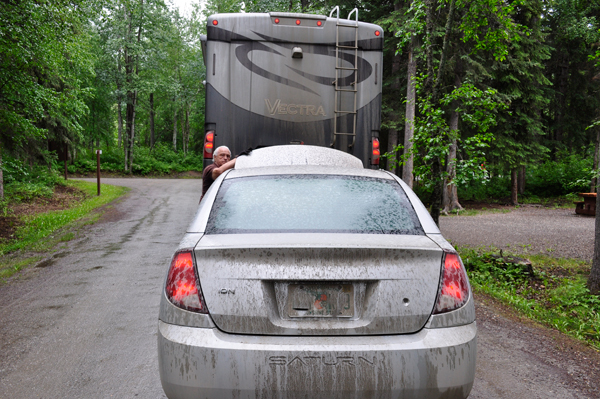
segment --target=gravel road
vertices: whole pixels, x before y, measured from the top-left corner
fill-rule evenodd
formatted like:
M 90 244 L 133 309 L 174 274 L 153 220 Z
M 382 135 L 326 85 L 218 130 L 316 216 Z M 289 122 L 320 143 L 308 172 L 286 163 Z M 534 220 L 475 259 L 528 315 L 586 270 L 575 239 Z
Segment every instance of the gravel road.
M 505 307 L 482 295 L 475 295 L 478 327 L 478 353 L 476 379 L 469 399 L 506 398 L 600 398 L 600 353 L 562 334 L 521 318 Z M 517 209 L 509 208 L 491 211 L 484 211 L 475 216 L 450 216 L 441 218 L 440 227 L 443 234 L 455 246 L 481 247 L 518 253 L 525 257 L 529 254 L 540 253 L 561 258 L 575 258 L 589 261 L 593 258 L 595 221 L 593 217 L 577 215 L 573 209 L 557 209 L 534 206 L 523 206 Z
M 449 216 L 440 218 L 440 228 L 444 236 L 455 246 L 461 246 L 495 248 L 522 254 L 540 253 L 561 258 L 576 258 L 591 261 L 593 255 L 595 222 L 594 217 L 576 215 L 574 209 L 562 209 L 544 208 L 537 206 L 523 206 L 517 209 L 510 208 L 500 211 L 484 211 L 474 216 Z

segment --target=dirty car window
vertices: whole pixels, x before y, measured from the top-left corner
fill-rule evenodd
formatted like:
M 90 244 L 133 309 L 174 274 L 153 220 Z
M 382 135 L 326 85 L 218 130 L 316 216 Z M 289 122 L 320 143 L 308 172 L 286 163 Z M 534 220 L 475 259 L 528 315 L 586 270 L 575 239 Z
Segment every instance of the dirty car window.
M 289 176 L 278 175 L 227 179 L 220 188 L 209 218 L 206 233 L 211 234 L 258 233 L 275 232 L 328 232 L 374 234 L 401 234 L 422 235 L 424 232 L 410 203 L 402 189 L 395 181 L 382 179 L 348 176 L 299 175 Z

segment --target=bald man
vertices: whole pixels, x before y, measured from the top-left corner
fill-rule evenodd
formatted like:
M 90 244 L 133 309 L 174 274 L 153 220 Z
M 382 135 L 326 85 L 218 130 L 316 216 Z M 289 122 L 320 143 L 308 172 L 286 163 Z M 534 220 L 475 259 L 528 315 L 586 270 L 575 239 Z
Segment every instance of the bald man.
M 203 172 L 203 186 L 201 200 L 214 181 L 224 172 L 234 167 L 235 165 L 236 159 L 231 159 L 231 153 L 228 147 L 224 146 L 220 146 L 215 150 L 213 158 L 213 163 L 205 168 Z

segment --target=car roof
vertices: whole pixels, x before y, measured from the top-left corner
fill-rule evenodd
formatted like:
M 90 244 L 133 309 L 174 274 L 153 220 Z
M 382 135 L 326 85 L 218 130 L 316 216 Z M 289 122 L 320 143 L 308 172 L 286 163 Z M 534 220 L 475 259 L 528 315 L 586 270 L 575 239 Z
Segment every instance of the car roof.
M 315 166 L 332 166 L 346 168 L 363 169 L 363 164 L 360 159 L 350 154 L 331 148 L 306 145 L 283 145 L 262 148 L 254 150 L 248 155 L 238 157 L 236 161 L 235 169 L 240 170 L 252 168 L 274 166 L 312 165 Z
M 293 166 L 269 166 L 244 169 L 240 170 L 236 168 L 228 173 L 225 178 L 226 180 L 236 178 L 256 176 L 279 175 L 324 175 L 353 176 L 368 177 L 389 180 L 394 180 L 392 176 L 384 171 L 378 170 L 351 168 L 332 166 L 295 165 Z

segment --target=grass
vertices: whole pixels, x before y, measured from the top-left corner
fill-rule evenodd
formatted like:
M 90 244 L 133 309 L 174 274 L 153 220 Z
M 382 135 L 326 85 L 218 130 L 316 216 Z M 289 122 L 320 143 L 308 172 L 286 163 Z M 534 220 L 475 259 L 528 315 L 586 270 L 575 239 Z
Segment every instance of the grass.
M 480 209 L 469 209 L 457 210 L 450 212 L 446 215 L 442 214 L 442 216 L 446 216 L 452 217 L 459 216 L 475 216 L 480 214 L 484 212 L 487 213 L 509 213 L 518 207 L 504 208 L 489 208 L 483 207 Z
M 571 259 L 559 259 L 539 254 L 533 255 L 529 258 L 533 266 L 532 272 L 525 266 L 507 262 L 503 259 L 494 258 L 492 253 L 474 249 L 461 249 L 460 253 L 468 273 L 474 291 L 487 294 L 516 309 L 526 316 L 550 327 L 554 328 L 600 349 L 600 297 L 591 295 L 586 285 L 591 266 L 589 262 Z
M 442 216 L 474 216 L 483 213 L 509 213 L 516 209 L 518 209 L 523 205 L 538 205 L 545 208 L 562 209 L 576 209 L 573 201 L 582 200 L 574 193 L 563 196 L 555 197 L 521 196 L 518 197 L 519 205 L 499 208 L 493 208 L 482 207 L 479 209 L 475 209 L 469 208 L 459 211 L 456 210 L 448 213 L 447 215 L 442 214 Z
M 0 264 L 0 279 L 4 279 L 10 277 L 24 268 L 42 259 L 42 256 L 36 256 L 32 257 L 28 257 L 24 259 L 16 260 L 12 262 L 8 262 L 4 264 Z
M 86 199 L 73 207 L 65 210 L 47 212 L 23 218 L 24 225 L 16 231 L 14 240 L 0 243 L 0 254 L 3 258 L 0 262 L 0 279 L 8 278 L 28 265 L 40 259 L 35 257 L 24 259 L 18 256 L 6 256 L 26 251 L 42 252 L 49 251 L 59 243 L 63 243 L 75 239 L 75 233 L 68 230 L 75 226 L 80 226 L 93 223 L 99 219 L 102 213 L 93 211 L 118 198 L 127 192 L 128 188 L 101 184 L 101 196 L 97 196 L 97 183 L 71 180 L 66 183 L 83 191 L 86 195 Z
M 519 202 L 522 204 L 538 204 L 544 207 L 548 207 L 557 209 L 574 208 L 575 206 L 573 202 L 581 200 L 577 193 L 571 193 L 563 196 L 553 197 L 539 197 L 534 195 L 524 196 L 519 196 Z

